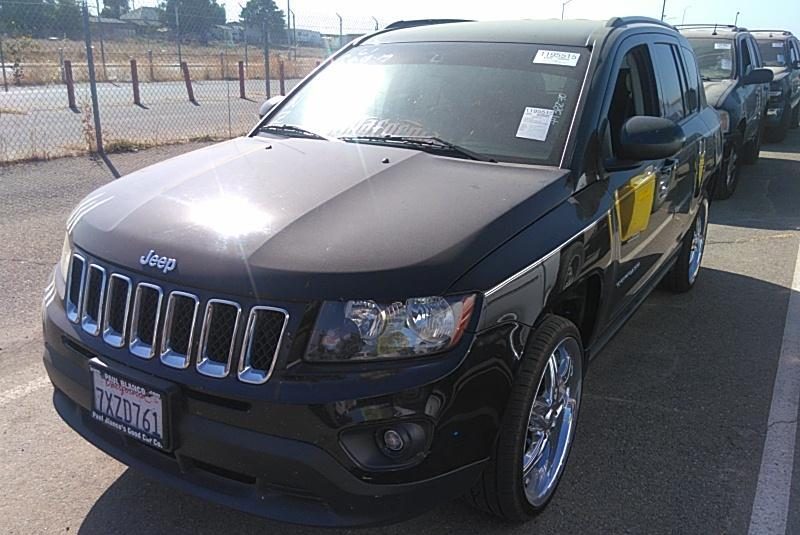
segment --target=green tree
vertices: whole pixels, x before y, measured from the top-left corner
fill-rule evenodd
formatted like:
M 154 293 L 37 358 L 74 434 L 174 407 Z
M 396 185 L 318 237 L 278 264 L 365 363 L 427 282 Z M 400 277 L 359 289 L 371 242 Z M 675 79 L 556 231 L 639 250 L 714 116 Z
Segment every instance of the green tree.
M 33 0 L 23 3 L 4 0 L 0 0 L 0 31 L 6 32 L 14 36 L 27 36 L 40 38 L 53 37 L 64 37 L 75 38 L 82 35 L 82 22 L 80 8 L 74 0 Z
M 284 13 L 277 6 L 274 0 L 248 0 L 247 4 L 241 9 L 240 20 L 245 23 L 248 27 L 255 28 L 262 28 L 265 20 L 268 26 L 269 36 L 271 42 L 286 42 L 286 36 Z
M 123 14 L 128 12 L 130 9 L 128 0 L 103 0 L 103 7 L 101 14 L 103 17 L 118 18 Z
M 218 4 L 213 0 L 167 0 L 161 6 L 164 10 L 165 24 L 175 31 L 180 23 L 180 33 L 182 38 L 193 37 L 203 42 L 208 41 L 211 28 L 217 25 L 225 24 L 226 18 L 224 7 Z

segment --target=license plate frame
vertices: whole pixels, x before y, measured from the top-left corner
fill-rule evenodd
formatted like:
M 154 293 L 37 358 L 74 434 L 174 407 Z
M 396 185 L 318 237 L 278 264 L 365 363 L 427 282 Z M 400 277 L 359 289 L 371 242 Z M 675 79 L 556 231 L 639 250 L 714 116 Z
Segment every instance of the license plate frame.
M 166 452 L 171 449 L 171 428 L 170 395 L 168 391 L 152 386 L 141 380 L 135 379 L 111 369 L 93 358 L 89 366 L 92 385 L 92 396 L 91 415 L 92 419 L 111 429 L 133 438 L 145 444 Z M 144 429 L 149 425 L 150 429 Z

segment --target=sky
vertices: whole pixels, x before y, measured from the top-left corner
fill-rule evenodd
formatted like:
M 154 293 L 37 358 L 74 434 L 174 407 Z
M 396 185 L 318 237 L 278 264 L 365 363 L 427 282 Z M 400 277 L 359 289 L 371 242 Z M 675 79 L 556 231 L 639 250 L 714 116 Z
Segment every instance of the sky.
M 346 26 L 373 26 L 375 17 L 381 27 L 395 20 L 427 18 L 462 18 L 482 20 L 533 18 L 561 18 L 562 0 L 392 0 L 289 0 L 296 17 L 297 27 L 329 31 L 338 26 L 337 12 L 343 16 Z M 666 20 L 672 24 L 687 23 L 733 23 L 739 10 L 739 25 L 750 28 L 789 29 L 800 37 L 800 0 L 666 0 Z M 564 8 L 566 18 L 605 19 L 615 16 L 640 15 L 661 18 L 662 0 L 571 0 Z M 236 20 L 244 0 L 219 0 L 225 5 L 229 20 Z M 279 8 L 286 12 L 288 0 L 276 0 Z

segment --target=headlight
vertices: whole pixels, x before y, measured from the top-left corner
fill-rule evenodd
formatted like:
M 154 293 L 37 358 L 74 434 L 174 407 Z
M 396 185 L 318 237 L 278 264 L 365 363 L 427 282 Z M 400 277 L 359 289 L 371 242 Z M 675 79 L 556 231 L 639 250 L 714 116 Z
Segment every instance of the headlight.
M 62 248 L 61 256 L 59 264 L 60 271 L 63 279 L 66 280 L 68 276 L 68 272 L 71 258 L 72 254 L 72 250 L 68 234 L 66 234 Z
M 723 133 L 729 133 L 730 119 L 728 112 L 722 110 L 718 110 L 719 118 L 720 116 L 721 129 Z
M 452 297 L 432 297 L 412 298 L 405 301 L 380 304 L 372 300 L 353 300 L 345 302 L 327 302 L 323 303 L 306 352 L 306 359 L 314 362 L 381 360 L 422 356 L 448 349 L 457 344 L 469 322 L 475 305 L 475 295 Z

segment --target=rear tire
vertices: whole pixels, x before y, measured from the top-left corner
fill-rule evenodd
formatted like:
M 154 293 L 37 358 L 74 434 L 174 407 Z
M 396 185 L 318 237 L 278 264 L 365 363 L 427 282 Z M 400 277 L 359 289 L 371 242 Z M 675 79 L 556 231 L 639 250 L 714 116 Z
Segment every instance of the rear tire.
M 730 140 L 726 147 L 722 166 L 717 176 L 713 190 L 713 198 L 719 200 L 724 200 L 730 198 L 735 191 L 738 184 L 739 176 L 739 161 L 740 141 L 734 138 Z
M 542 511 L 555 493 L 570 451 L 579 412 L 583 379 L 584 361 L 583 347 L 579 331 L 573 323 L 559 316 L 549 315 L 532 334 L 519 365 L 492 457 L 479 480 L 465 496 L 466 501 L 477 508 L 507 520 L 515 522 L 527 521 Z
M 690 291 L 697 280 L 704 251 L 706 240 L 708 222 L 709 204 L 707 200 L 703 199 L 692 225 L 684 237 L 675 263 L 662 282 L 663 288 L 676 293 L 682 293 Z
M 792 114 L 792 119 L 791 123 L 790 128 L 795 129 L 800 127 L 800 102 L 794 108 Z

